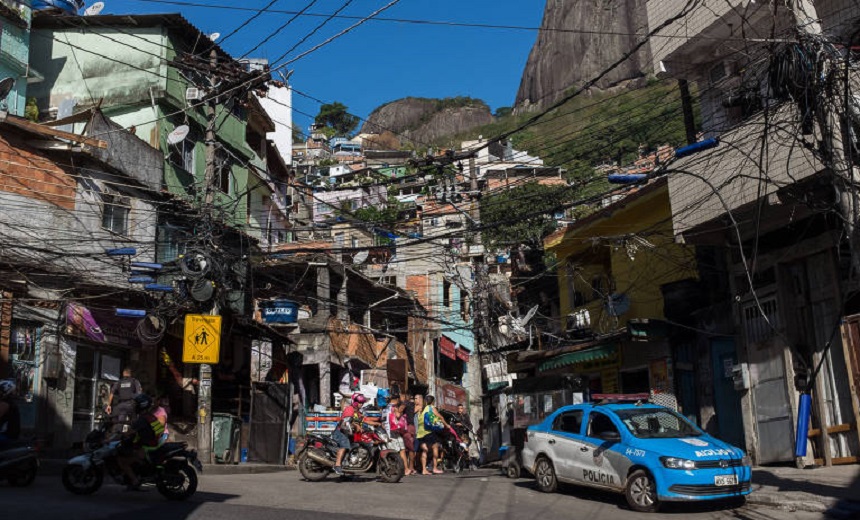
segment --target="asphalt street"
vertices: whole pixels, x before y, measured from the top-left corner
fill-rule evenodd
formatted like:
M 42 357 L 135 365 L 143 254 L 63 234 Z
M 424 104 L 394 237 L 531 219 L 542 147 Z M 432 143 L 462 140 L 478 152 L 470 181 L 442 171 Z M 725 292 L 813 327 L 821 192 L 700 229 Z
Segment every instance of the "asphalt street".
M 73 496 L 63 489 L 59 476 L 40 476 L 32 487 L 19 489 L 0 484 L 0 518 L 31 520 L 46 518 L 63 519 L 179 520 L 260 519 L 320 520 L 324 518 L 347 518 L 351 520 L 409 519 L 420 520 L 461 520 L 567 519 L 574 518 L 616 520 L 649 519 L 667 516 L 685 520 L 747 519 L 752 520 L 804 520 L 821 519 L 820 515 L 808 513 L 789 513 L 773 509 L 748 506 L 732 510 L 721 504 L 669 505 L 658 515 L 637 513 L 627 509 L 622 496 L 573 487 L 563 487 L 556 494 L 544 494 L 536 490 L 530 479 L 510 480 L 489 469 L 456 475 L 416 476 L 405 477 L 399 484 L 383 484 L 369 477 L 347 481 L 332 478 L 318 483 L 304 482 L 297 471 L 262 474 L 225 475 L 202 475 L 197 495 L 185 502 L 168 502 L 153 489 L 147 492 L 130 493 L 115 485 L 107 485 L 94 495 L 86 497 Z

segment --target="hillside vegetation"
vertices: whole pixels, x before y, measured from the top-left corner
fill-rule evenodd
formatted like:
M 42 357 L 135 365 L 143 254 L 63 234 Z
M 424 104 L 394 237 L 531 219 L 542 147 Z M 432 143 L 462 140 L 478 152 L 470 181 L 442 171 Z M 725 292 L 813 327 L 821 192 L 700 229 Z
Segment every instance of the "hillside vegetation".
M 686 138 L 679 90 L 675 82 L 651 80 L 645 87 L 615 93 L 582 94 L 547 115 L 538 123 L 512 136 L 514 148 L 542 158 L 547 165 L 564 167 L 574 173 L 588 167 L 611 162 L 624 166 L 637 158 L 640 144 L 651 150 L 662 144 L 677 146 L 685 143 Z M 516 128 L 535 114 L 521 114 L 499 117 L 495 122 L 438 140 L 438 145 L 457 148 L 462 140 L 476 139 L 479 135 L 489 139 Z

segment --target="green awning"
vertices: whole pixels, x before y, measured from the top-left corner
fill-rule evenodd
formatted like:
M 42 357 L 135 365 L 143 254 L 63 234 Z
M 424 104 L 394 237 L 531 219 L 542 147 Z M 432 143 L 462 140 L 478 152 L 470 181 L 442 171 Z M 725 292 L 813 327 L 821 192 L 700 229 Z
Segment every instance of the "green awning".
M 536 371 L 541 372 L 551 370 L 567 366 L 599 361 L 614 361 L 618 355 L 618 344 L 611 344 L 575 352 L 563 354 L 549 359 L 539 364 Z

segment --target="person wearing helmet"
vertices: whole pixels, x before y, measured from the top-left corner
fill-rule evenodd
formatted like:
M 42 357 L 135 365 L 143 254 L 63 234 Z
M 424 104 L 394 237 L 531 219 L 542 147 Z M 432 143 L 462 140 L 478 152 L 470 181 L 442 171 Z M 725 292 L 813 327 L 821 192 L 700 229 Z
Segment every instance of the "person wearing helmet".
M 351 398 L 350 402 L 343 410 L 338 426 L 332 433 L 331 437 L 339 446 L 334 468 L 335 473 L 339 475 L 343 475 L 342 460 L 347 451 L 351 446 L 351 438 L 353 434 L 359 432 L 364 423 L 375 426 L 380 424 L 378 419 L 374 418 L 365 418 L 362 413 L 362 407 L 366 404 L 367 400 L 363 394 L 359 393 L 354 393 Z
M 18 439 L 20 435 L 20 412 L 14 400 L 14 395 L 16 388 L 15 382 L 9 380 L 0 381 L 0 449 L 4 449 L 10 442 Z
M 122 449 L 116 460 L 126 478 L 128 490 L 140 490 L 140 481 L 133 469 L 134 462 L 146 460 L 145 450 L 157 448 L 160 444 L 165 428 L 166 416 L 161 414 L 156 415 L 153 410 L 154 400 L 147 394 L 138 394 L 133 398 L 134 408 L 137 418 L 132 424 L 130 430 L 123 436 Z

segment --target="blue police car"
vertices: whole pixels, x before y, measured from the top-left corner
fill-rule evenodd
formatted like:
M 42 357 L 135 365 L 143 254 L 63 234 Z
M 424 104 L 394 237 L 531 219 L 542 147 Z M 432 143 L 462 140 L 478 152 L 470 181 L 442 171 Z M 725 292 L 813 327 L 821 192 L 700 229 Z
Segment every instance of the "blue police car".
M 553 492 L 561 482 L 623 492 L 631 509 L 644 512 L 655 512 L 663 501 L 689 501 L 740 498 L 751 492 L 751 462 L 744 452 L 705 433 L 676 412 L 658 405 L 637 403 L 617 404 L 579 404 L 560 408 L 540 423 L 528 427 L 522 454 L 523 467 L 535 477 L 540 491 Z

